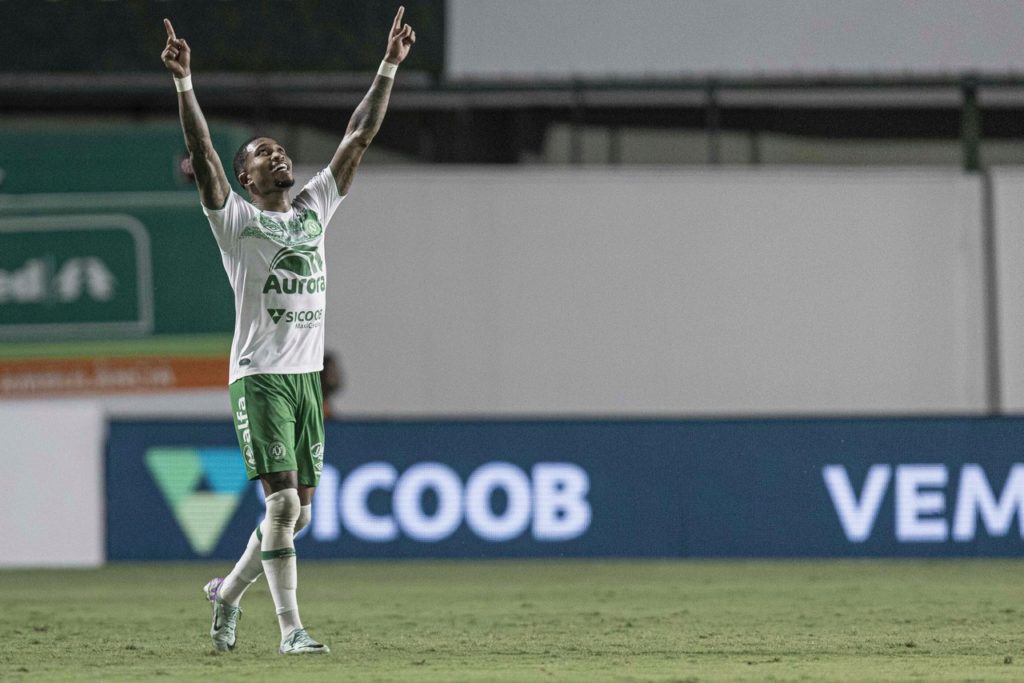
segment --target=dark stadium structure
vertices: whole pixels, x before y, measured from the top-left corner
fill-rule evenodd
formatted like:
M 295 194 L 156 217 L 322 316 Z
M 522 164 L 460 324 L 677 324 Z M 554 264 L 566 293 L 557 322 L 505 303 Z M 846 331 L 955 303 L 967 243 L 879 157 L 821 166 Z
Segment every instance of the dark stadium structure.
M 540 151 L 553 125 L 569 126 L 568 162 L 583 161 L 581 129 L 598 125 L 609 133 L 603 162 L 614 164 L 622 160 L 619 131 L 659 129 L 707 133 L 704 164 L 723 162 L 720 135 L 739 133 L 747 138 L 746 163 L 761 164 L 761 138 L 765 133 L 834 140 L 962 141 L 962 166 L 970 171 L 981 167 L 980 140 L 1024 140 L 1024 74 L 939 74 L 928 76 L 834 75 L 771 77 L 695 76 L 682 66 L 678 77 L 650 80 L 453 81 L 445 78 L 446 2 L 411 4 L 407 18 L 426 37 L 403 70 L 379 144 L 423 162 L 512 164 Z M 376 68 L 381 47 L 374 28 L 388 25 L 391 4 L 340 0 L 321 6 L 310 3 L 36 3 L 26 6 L 0 1 L 0 39 L 18 58 L 0 66 L 0 109 L 8 115 L 54 114 L 63 116 L 131 113 L 141 119 L 168 114 L 166 78 L 152 54 L 153 46 L 163 44 L 161 17 L 171 13 L 194 46 L 202 46 L 201 79 L 204 109 L 210 117 L 248 121 L 256 127 L 279 121 L 339 132 L 365 89 L 367 74 Z M 83 43 L 83 36 L 104 48 L 98 51 Z
M 485 82 L 448 81 L 426 71 L 403 73 L 388 117 L 392 124 L 380 132 L 380 144 L 427 163 L 518 163 L 525 152 L 539 151 L 552 124 L 567 124 L 574 132 L 586 126 L 603 126 L 613 133 L 620 128 L 650 128 L 701 131 L 707 133 L 707 164 L 720 162 L 718 134 L 737 131 L 749 137 L 749 162 L 759 163 L 759 136 L 767 132 L 822 139 L 873 140 L 961 140 L 964 167 L 972 171 L 981 165 L 979 147 L 981 139 L 1024 139 L 1024 77 L 1013 75 L 947 75 L 931 77 L 697 78 L 615 81 Z M 366 80 L 365 72 L 218 73 L 202 74 L 204 106 L 209 116 L 246 120 L 258 125 L 280 121 L 339 131 L 362 95 Z M 0 107 L 9 114 L 96 114 L 132 112 L 141 119 L 167 114 L 166 77 L 158 73 L 103 73 L 97 74 L 10 72 L 0 75 Z M 582 160 L 578 134 L 570 142 L 570 162 Z M 606 162 L 618 163 L 615 144 L 611 144 Z

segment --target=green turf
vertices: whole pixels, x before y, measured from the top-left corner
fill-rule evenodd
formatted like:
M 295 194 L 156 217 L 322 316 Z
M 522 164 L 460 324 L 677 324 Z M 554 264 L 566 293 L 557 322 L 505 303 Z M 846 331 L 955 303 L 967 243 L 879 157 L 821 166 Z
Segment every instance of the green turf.
M 1024 610 L 1021 605 L 1024 562 L 1006 561 L 811 561 L 759 562 L 608 561 L 300 563 L 300 604 L 310 633 L 332 646 L 331 656 L 283 658 L 275 653 L 278 635 L 269 595 L 262 579 L 245 597 L 236 653 L 214 654 L 207 640 L 208 612 L 199 591 L 206 579 L 229 564 L 117 565 L 100 570 L 0 571 L 0 680 L 138 680 L 451 681 L 455 680 L 532 681 L 957 681 L 1024 680 Z

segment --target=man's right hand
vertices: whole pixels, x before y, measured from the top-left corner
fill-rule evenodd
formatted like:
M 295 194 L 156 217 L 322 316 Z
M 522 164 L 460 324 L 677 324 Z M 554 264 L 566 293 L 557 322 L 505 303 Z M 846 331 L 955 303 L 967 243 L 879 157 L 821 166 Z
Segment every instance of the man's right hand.
M 190 75 L 190 49 L 185 40 L 177 38 L 170 20 L 165 18 L 164 23 L 167 34 L 167 43 L 161 54 L 161 59 L 166 67 L 175 78 L 183 78 Z
M 389 35 L 385 58 L 386 62 L 397 65 L 404 61 L 416 39 L 415 32 L 410 25 L 402 23 L 405 10 L 404 6 L 400 6 L 394 19 Z

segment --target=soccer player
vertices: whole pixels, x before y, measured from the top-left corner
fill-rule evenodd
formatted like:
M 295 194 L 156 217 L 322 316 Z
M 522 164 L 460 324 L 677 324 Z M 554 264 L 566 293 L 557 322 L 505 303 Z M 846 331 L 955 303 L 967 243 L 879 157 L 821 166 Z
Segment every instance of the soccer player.
M 311 500 L 321 473 L 324 441 L 322 395 L 318 376 L 323 366 L 323 320 L 325 301 L 324 229 L 348 192 L 356 170 L 384 118 L 397 66 L 405 59 L 415 40 L 415 31 L 402 21 L 405 7 L 400 7 L 391 26 L 384 59 L 369 90 L 352 115 L 344 136 L 330 163 L 291 199 L 288 191 L 294 184 L 292 162 L 284 148 L 271 138 L 258 136 L 245 143 L 234 156 L 233 173 L 249 196 L 247 200 L 233 192 L 211 141 L 209 130 L 192 87 L 189 44 L 177 36 L 169 20 L 164 20 L 168 40 L 160 58 L 174 77 L 182 126 L 203 211 L 208 218 L 234 292 L 236 313 L 230 361 L 229 391 L 236 430 L 249 479 L 260 478 L 266 497 L 266 517 L 250 538 L 243 555 L 226 578 L 212 580 L 203 588 L 214 609 L 210 635 L 217 650 L 234 650 L 241 596 L 265 572 L 281 629 L 280 653 L 327 653 L 329 648 L 310 637 L 301 623 L 296 595 L 297 573 L 293 536 L 310 521 Z

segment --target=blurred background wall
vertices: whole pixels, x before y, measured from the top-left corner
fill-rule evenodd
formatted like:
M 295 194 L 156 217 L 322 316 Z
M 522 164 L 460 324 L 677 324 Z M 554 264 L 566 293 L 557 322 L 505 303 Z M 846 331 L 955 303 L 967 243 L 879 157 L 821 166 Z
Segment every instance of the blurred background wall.
M 372 413 L 455 414 L 700 415 L 982 412 L 985 407 L 980 185 L 956 172 L 778 170 L 768 175 L 742 170 L 597 169 L 571 170 L 368 172 L 334 224 L 340 238 L 331 243 L 331 282 L 341 282 L 328 316 L 327 332 L 352 358 L 347 403 Z
M 634 78 L 646 76 L 677 77 L 682 73 L 774 76 L 800 74 L 917 74 L 956 73 L 969 70 L 1008 71 L 1024 66 L 1024 52 L 1017 39 L 1016 29 L 1024 19 L 1024 8 L 1012 3 L 933 0 L 926 3 L 861 0 L 854 3 L 802 0 L 708 2 L 701 0 L 646 0 L 637 6 L 608 0 L 524 0 L 515 4 L 494 0 L 451 0 L 448 4 L 447 74 L 459 78 L 563 78 L 567 75 Z
M 342 361 L 344 388 L 330 399 L 335 417 L 649 417 L 995 416 L 1024 408 L 1024 318 L 1017 303 L 1024 294 L 1024 124 L 1024 7 L 1000 2 L 671 1 L 438 1 L 406 3 L 418 42 L 398 75 L 387 119 L 330 229 L 326 344 Z M 223 159 L 257 131 L 279 138 L 307 178 L 329 160 L 381 57 L 395 5 L 381 2 L 0 2 L 0 40 L 17 56 L 0 66 L 0 413 L 32 405 L 91 405 L 108 418 L 227 418 L 226 365 L 233 319 L 230 288 L 187 173 L 173 87 L 159 60 L 165 15 L 192 45 L 195 89 Z

